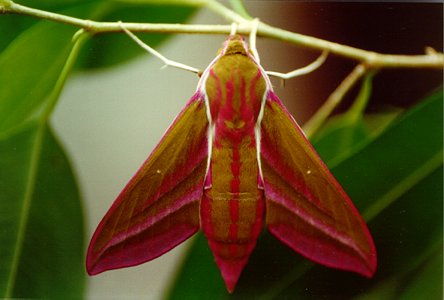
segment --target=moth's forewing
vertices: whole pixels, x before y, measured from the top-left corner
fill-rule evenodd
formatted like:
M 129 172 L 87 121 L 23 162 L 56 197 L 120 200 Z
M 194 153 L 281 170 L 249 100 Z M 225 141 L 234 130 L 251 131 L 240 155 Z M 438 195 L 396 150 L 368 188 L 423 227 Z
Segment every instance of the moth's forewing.
M 261 129 L 260 155 L 266 201 L 266 226 L 271 233 L 294 250 L 309 259 L 327 266 L 356 272 L 368 277 L 372 277 L 376 269 L 376 251 L 372 238 L 364 221 L 345 192 L 319 157 L 294 120 L 274 93 L 270 92 L 264 107 Z
M 120 194 L 102 220 L 96 230 L 89 245 L 87 256 L 87 269 L 89 274 L 93 275 L 108 270 L 136 265 L 153 259 L 168 251 L 195 233 L 199 228 L 199 202 L 202 197 L 204 181 L 207 166 L 208 150 L 207 132 L 208 126 L 204 98 L 198 91 L 171 125 L 158 145 Z

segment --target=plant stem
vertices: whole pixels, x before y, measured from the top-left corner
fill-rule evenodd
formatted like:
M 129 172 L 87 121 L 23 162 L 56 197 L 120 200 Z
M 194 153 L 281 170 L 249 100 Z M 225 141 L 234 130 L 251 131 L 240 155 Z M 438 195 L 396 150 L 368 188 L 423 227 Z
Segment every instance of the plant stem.
M 254 17 L 250 16 L 243 3 L 242 0 L 230 0 L 229 2 L 234 11 L 235 11 L 243 17 L 243 18 L 248 19 L 254 19 L 252 18 Z
M 304 132 L 309 140 L 313 135 L 320 127 L 330 115 L 342 100 L 347 92 L 357 83 L 362 76 L 366 73 L 367 69 L 363 64 L 358 64 L 353 70 L 341 83 L 331 95 L 328 98 L 318 111 L 316 112 L 304 126 Z
M 74 34 L 73 39 L 73 45 L 57 81 L 49 97 L 49 100 L 47 105 L 43 111 L 40 120 L 45 123 L 47 122 L 59 98 L 68 77 L 70 73 L 74 66 L 81 48 L 85 41 L 90 37 L 90 33 L 87 32 L 82 29 Z
M 282 29 L 273 27 L 261 22 L 258 28 L 258 35 L 264 36 L 303 46 L 314 49 L 323 50 L 327 50 L 331 53 L 364 63 L 368 66 L 374 68 L 433 68 L 440 69 L 444 68 L 444 54 L 433 51 L 429 51 L 423 55 L 405 55 L 383 54 L 336 43 L 309 36 L 287 31 Z
M 244 18 L 243 17 L 232 10 L 229 9 L 217 1 L 215 0 L 208 0 L 207 4 L 206 2 L 206 7 L 211 10 L 215 13 L 223 17 L 227 20 L 231 22 L 235 22 L 240 24 L 245 23 L 249 23 L 249 20 Z
M 403 55 L 383 54 L 356 48 L 296 33 L 273 27 L 260 21 L 257 31 L 259 36 L 271 38 L 294 44 L 299 45 L 318 50 L 326 50 L 330 53 L 363 63 L 372 68 L 431 68 L 440 69 L 444 68 L 444 54 L 431 51 L 427 53 L 422 55 Z M 57 22 L 73 25 L 93 33 L 118 32 L 123 31 L 117 22 L 99 22 L 81 19 L 31 8 L 17 4 L 9 0 L 0 0 L 0 13 L 12 13 L 32 16 Z M 229 25 L 209 25 L 161 24 L 139 23 L 125 23 L 125 28 L 133 32 L 156 32 L 206 34 L 220 34 L 229 35 L 231 28 Z M 164 2 L 164 4 L 179 4 L 199 7 L 203 6 L 207 8 L 231 22 L 240 23 L 236 30 L 240 34 L 249 34 L 252 26 L 250 20 L 245 18 L 214 0 L 184 0 L 180 1 L 174 0 Z

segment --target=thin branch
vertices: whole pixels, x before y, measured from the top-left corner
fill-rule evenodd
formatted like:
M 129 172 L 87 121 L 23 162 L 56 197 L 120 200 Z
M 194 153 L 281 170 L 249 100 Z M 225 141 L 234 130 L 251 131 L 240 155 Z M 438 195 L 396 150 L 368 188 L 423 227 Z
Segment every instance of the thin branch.
M 318 111 L 317 111 L 303 127 L 305 133 L 307 138 L 311 138 L 313 135 L 320 127 L 331 114 L 335 108 L 339 105 L 346 94 L 359 80 L 367 72 L 367 68 L 363 65 L 359 63 L 353 70 L 341 83 L 331 95 L 328 98 Z
M 215 0 L 208 0 L 206 4 L 206 7 L 211 10 L 215 13 L 225 18 L 227 21 L 232 22 L 240 23 L 240 24 L 244 23 L 248 23 L 249 20 L 244 18 L 239 14 L 231 10 Z
M 401 55 L 383 54 L 356 48 L 296 33 L 273 27 L 262 22 L 259 22 L 256 35 L 264 37 L 271 38 L 323 51 L 326 50 L 333 54 L 354 60 L 374 68 L 431 68 L 440 69 L 444 68 L 444 54 L 433 51 L 427 51 L 427 53 L 422 55 Z M 83 28 L 84 30 L 92 33 L 119 32 L 123 31 L 117 22 L 99 22 L 81 19 L 31 8 L 17 4 L 9 0 L 0 0 L 0 13 L 12 13 L 26 15 L 72 25 Z M 153 32 L 207 34 L 222 34 L 226 35 L 230 33 L 231 29 L 231 25 L 194 25 L 172 24 L 126 23 L 125 28 L 133 32 Z M 229 21 L 238 23 L 237 33 L 247 35 L 251 32 L 253 26 L 252 22 L 214 0 L 184 0 L 179 3 L 199 7 L 206 7 Z M 178 1 L 171 0 L 164 2 L 166 4 L 178 4 Z
M 34 17 L 75 26 L 82 28 L 86 31 L 93 33 L 100 33 L 123 32 L 123 29 L 119 26 L 118 22 L 100 22 L 72 17 L 60 14 L 27 7 L 8 0 L 0 0 L 0 13 L 11 13 L 31 16 Z M 203 33 L 226 34 L 231 25 L 198 25 L 176 24 L 165 24 L 159 23 L 155 24 L 147 23 L 125 23 L 125 28 L 133 32 L 154 32 L 177 33 Z M 246 31 L 245 27 L 242 31 Z
M 444 55 L 441 53 L 430 51 L 423 55 L 402 55 L 382 54 L 332 42 L 296 33 L 273 27 L 261 22 L 258 29 L 258 35 L 264 36 L 299 45 L 314 49 L 323 50 L 327 50 L 332 54 L 334 54 L 365 63 L 367 65 L 376 68 L 433 68 L 440 69 L 444 68 Z
M 230 0 L 229 3 L 230 3 L 233 10 L 246 19 L 254 19 L 252 18 L 254 17 L 250 16 L 243 3 L 242 0 Z
M 73 35 L 73 45 L 68 57 L 67 58 L 62 70 L 57 81 L 54 86 L 49 98 L 48 104 L 42 112 L 41 119 L 43 122 L 47 122 L 59 99 L 62 92 L 67 79 L 75 64 L 80 51 L 83 45 L 90 36 L 91 34 L 81 29 Z

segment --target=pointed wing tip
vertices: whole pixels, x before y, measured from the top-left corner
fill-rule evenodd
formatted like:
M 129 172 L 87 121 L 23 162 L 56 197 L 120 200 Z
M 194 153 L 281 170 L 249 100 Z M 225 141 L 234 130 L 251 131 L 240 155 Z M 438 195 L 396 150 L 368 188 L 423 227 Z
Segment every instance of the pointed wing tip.
M 93 276 L 98 274 L 101 272 L 98 272 L 95 270 L 87 267 L 86 269 L 89 276 Z
M 86 270 L 89 276 L 93 276 L 98 274 L 102 272 L 102 271 L 97 270 L 97 269 L 93 260 L 88 253 L 86 261 Z
M 115 269 L 121 268 L 123 267 L 115 267 L 108 265 L 105 264 L 99 260 L 94 260 L 96 261 L 91 260 L 87 260 L 86 265 L 86 270 L 89 276 L 94 276 L 104 272 L 107 271 Z
M 350 270 L 353 271 L 359 274 L 368 279 L 372 279 L 374 276 L 376 272 L 376 268 L 372 269 L 367 269 L 356 271 L 358 270 Z
M 268 224 L 267 226 L 270 233 L 297 253 L 310 260 L 321 265 L 331 268 L 356 273 L 369 279 L 373 277 L 377 269 L 377 257 L 375 248 L 372 239 L 369 240 L 370 248 L 368 251 L 357 250 L 352 252 L 344 251 L 334 245 L 324 244 L 325 247 L 321 247 L 322 245 L 314 243 L 311 239 L 303 236 L 300 232 L 296 234 L 289 229 L 290 227 L 283 224 L 277 225 L 272 225 Z M 350 249 L 361 247 L 356 246 Z
M 355 263 L 350 265 L 346 267 L 339 265 L 331 265 L 325 264 L 326 266 L 339 269 L 342 269 L 346 271 L 350 271 L 358 274 L 369 279 L 373 278 L 377 270 L 377 259 L 376 252 L 372 252 L 365 257 L 364 256 L 360 256 L 360 260 L 359 258 Z
M 373 252 L 370 256 L 369 263 L 364 270 L 364 272 L 361 272 L 362 275 L 370 279 L 373 278 L 377 270 L 377 259 L 376 252 Z
M 86 270 L 89 276 L 92 276 L 97 275 L 108 270 L 113 269 L 106 266 L 104 266 L 101 260 L 100 256 L 94 255 L 92 251 L 90 246 L 87 253 L 86 260 Z
M 331 265 L 325 264 L 326 266 L 356 273 L 360 275 L 369 279 L 373 278 L 377 270 L 377 261 L 376 252 L 374 252 L 369 254 L 369 255 L 365 257 L 361 256 L 361 259 L 352 264 L 347 266 L 335 265 Z
M 364 221 L 362 219 L 363 227 L 367 237 L 367 241 L 369 245 L 369 249 L 367 253 L 361 256 L 365 261 L 359 269 L 359 270 L 354 271 L 360 274 L 369 279 L 373 278 L 377 270 L 377 253 L 375 245 L 372 237 Z

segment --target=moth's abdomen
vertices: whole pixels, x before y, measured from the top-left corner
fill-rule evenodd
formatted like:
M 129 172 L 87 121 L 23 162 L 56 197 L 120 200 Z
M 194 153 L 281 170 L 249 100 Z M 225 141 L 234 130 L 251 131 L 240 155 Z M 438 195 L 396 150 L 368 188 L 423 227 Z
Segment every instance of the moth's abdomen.
M 229 290 L 234 288 L 240 274 L 256 244 L 257 239 L 263 227 L 265 206 L 263 194 L 263 190 L 258 188 L 258 176 L 259 172 L 256 154 L 256 144 L 252 136 L 246 136 L 238 142 L 234 143 L 227 139 L 221 139 L 220 144 L 215 144 L 212 150 L 212 156 L 210 166 L 210 179 L 205 190 L 200 209 L 201 213 L 201 227 L 208 240 L 211 249 Z
M 246 264 L 251 253 L 256 245 L 256 241 L 263 227 L 264 213 L 265 207 L 262 190 L 258 190 L 254 193 L 221 193 L 215 192 L 212 188 L 205 191 L 201 204 L 201 226 L 204 233 L 208 240 L 209 246 L 214 254 L 215 260 L 221 271 L 223 277 L 229 290 L 233 290 L 242 270 Z

